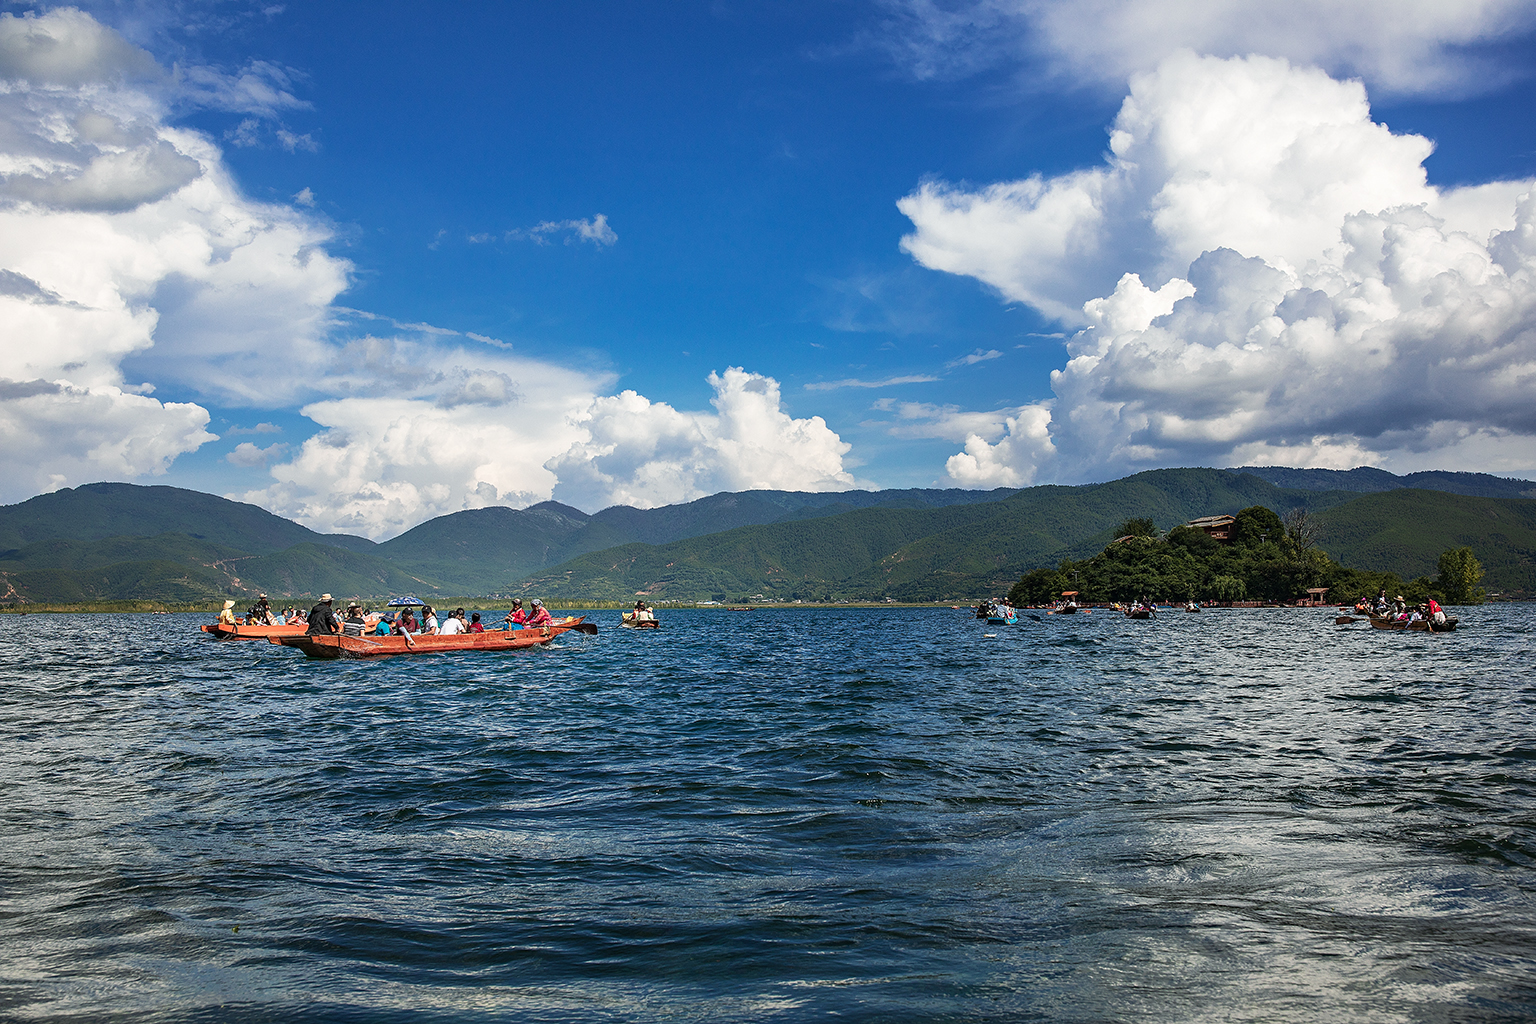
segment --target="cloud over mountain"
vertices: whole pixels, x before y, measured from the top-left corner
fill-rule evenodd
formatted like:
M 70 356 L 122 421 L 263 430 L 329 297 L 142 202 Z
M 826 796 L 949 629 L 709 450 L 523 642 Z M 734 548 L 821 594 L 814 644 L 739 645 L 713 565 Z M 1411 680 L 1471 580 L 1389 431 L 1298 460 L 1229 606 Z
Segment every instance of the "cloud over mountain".
M 1069 363 L 1051 375 L 1055 399 L 1041 404 L 996 444 L 974 435 L 947 466 L 952 477 L 967 483 L 1027 483 L 1044 471 L 1057 480 L 1082 480 L 1155 465 L 1261 462 L 1329 467 L 1374 462 L 1410 469 L 1471 457 L 1483 468 L 1529 469 L 1536 426 L 1527 399 L 1536 383 L 1536 218 L 1530 180 L 1443 191 L 1427 184 L 1422 164 L 1432 147 L 1423 137 L 1397 135 L 1371 121 L 1363 87 L 1270 57 L 1220 59 L 1183 53 L 1135 79 L 1111 132 L 1111 157 L 1100 168 L 967 190 L 929 182 L 899 204 L 917 228 L 902 244 L 925 266 L 975 277 L 1083 330 L 1068 342 Z
M 721 374 L 711 373 L 708 379 L 715 391 L 714 412 L 681 412 L 664 403 L 652 402 L 633 391 L 595 399 L 578 420 L 586 436 L 548 464 L 561 480 L 554 493 L 557 499 L 592 509 L 620 503 L 644 508 L 691 500 L 719 491 L 748 489 L 843 490 L 858 485 L 842 464 L 851 448 L 817 416 L 798 420 L 784 411 L 778 381 L 733 366 Z
M 426 324 L 397 324 L 380 336 L 366 331 L 388 319 L 334 305 L 351 283 L 353 265 L 327 251 L 335 236 L 305 190 L 293 205 L 254 202 L 241 192 L 211 137 L 170 124 L 174 107 L 195 105 L 264 115 L 308 105 L 293 95 L 288 71 L 257 62 L 235 77 L 198 67 L 167 73 L 146 53 L 81 11 L 65 8 L 38 16 L 0 15 L 0 339 L 0 424 L 7 442 L 0 501 L 90 480 L 160 474 L 178 457 L 214 440 L 205 406 L 149 397 L 158 388 L 231 409 L 274 410 L 298 406 L 321 430 L 295 447 L 237 444 L 222 460 L 228 466 L 270 471 L 272 482 L 243 496 L 317 527 L 388 536 L 441 513 L 493 503 L 523 505 L 560 495 L 601 506 L 629 496 L 659 504 L 742 481 L 768 486 L 848 486 L 841 460 L 848 448 L 819 418 L 795 419 L 782 410 L 777 382 L 735 368 L 716 378 L 715 413 L 681 413 L 632 393 L 603 397 L 614 380 L 604 372 L 580 372 Z M 612 247 L 618 238 L 602 214 L 589 219 L 541 224 L 531 233 Z M 646 408 L 638 433 L 614 433 L 619 409 Z M 685 448 L 674 473 L 665 459 Z M 146 384 L 129 385 L 125 365 Z
M 3 488 L 5 498 L 23 497 L 41 487 L 164 472 L 174 458 L 211 440 L 208 411 L 192 403 L 163 403 L 124 382 L 123 361 L 133 356 L 157 386 L 180 382 L 204 393 L 270 391 L 272 385 L 241 380 L 259 356 L 291 359 L 294 370 L 315 364 L 324 310 L 346 283 L 350 266 L 319 248 L 331 236 L 328 227 L 285 207 L 254 203 L 239 193 L 214 146 L 200 134 L 168 126 L 163 99 L 168 80 L 149 56 L 80 11 L 65 8 L 40 16 L 0 16 L 0 268 L 1 378 L 15 383 L 0 398 L 9 449 L 18 463 L 27 438 L 49 439 L 32 451 L 33 467 L 14 465 Z

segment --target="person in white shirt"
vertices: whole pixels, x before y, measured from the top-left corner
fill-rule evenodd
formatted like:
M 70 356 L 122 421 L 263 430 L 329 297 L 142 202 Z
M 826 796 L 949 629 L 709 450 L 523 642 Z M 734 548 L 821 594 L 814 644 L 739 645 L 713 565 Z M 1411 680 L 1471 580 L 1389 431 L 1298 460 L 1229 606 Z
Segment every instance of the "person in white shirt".
M 425 606 L 423 610 L 424 619 L 422 633 L 429 635 L 434 635 L 439 633 L 439 621 L 435 613 L 435 609 L 430 606 Z
M 465 626 L 459 612 L 457 612 L 446 617 L 442 622 L 438 630 L 439 635 L 455 635 L 465 632 Z

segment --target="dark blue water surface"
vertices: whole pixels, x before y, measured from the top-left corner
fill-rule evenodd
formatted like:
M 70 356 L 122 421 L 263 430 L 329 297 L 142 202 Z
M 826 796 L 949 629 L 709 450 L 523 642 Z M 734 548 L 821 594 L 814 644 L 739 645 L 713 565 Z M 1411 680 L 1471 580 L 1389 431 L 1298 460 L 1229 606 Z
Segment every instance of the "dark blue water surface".
M 1331 610 L 1212 611 L 1137 623 L 1104 612 L 991 627 L 951 611 L 671 611 L 658 632 L 618 630 L 616 611 L 595 614 L 602 632 L 519 653 L 408 656 L 374 663 L 307 661 L 294 649 L 206 638 L 191 615 L 0 617 L 0 1018 L 107 1021 L 742 1021 L 776 1020 L 1325 1021 L 1510 1021 L 1536 1018 L 1536 608 L 1506 605 L 1464 610 L 1455 635 L 1429 636 L 1333 626 Z

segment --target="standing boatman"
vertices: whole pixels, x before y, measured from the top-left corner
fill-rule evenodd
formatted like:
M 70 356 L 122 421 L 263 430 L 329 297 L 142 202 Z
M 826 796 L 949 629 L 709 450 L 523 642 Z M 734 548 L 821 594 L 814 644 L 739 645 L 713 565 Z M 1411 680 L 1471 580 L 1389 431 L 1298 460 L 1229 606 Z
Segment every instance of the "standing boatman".
M 326 592 L 309 613 L 307 635 L 331 635 L 341 633 L 342 627 L 332 608 L 332 595 Z
M 258 602 L 252 612 L 251 619 L 259 625 L 276 625 L 277 621 L 269 602 L 268 595 L 261 593 Z

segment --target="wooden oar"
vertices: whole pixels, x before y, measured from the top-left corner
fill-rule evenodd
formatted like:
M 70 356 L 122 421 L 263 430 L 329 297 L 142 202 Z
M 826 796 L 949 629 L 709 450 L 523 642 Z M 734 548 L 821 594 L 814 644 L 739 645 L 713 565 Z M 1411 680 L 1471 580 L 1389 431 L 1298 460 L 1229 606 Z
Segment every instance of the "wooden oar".
M 583 622 L 571 627 L 576 631 L 591 635 L 595 635 L 599 632 L 596 624 Z

